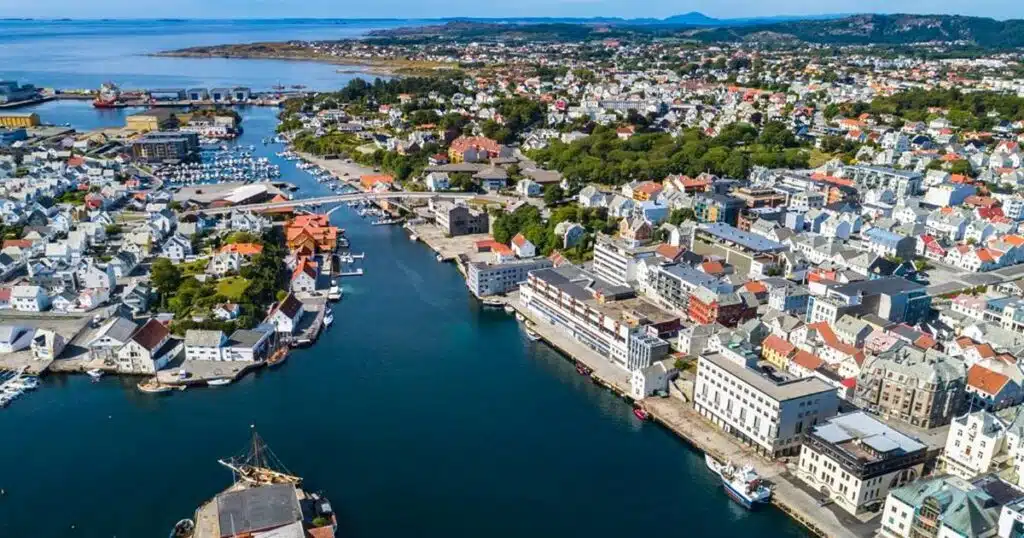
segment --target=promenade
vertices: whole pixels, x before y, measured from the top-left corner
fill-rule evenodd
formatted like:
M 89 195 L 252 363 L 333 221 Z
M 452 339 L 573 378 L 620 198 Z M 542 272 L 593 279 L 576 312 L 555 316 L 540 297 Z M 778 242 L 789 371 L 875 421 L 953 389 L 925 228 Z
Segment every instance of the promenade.
M 820 508 L 816 495 L 800 484 L 790 471 L 796 464 L 767 460 L 699 415 L 691 404 L 675 397 L 666 398 L 650 397 L 636 403 L 648 411 L 654 421 L 666 427 L 698 451 L 709 454 L 721 461 L 730 461 L 736 464 L 753 466 L 759 474 L 773 485 L 773 504 L 816 535 L 838 538 L 866 538 L 872 535 L 873 527 L 833 507 Z M 630 375 L 607 358 L 583 345 L 537 317 L 521 305 L 518 292 L 512 292 L 503 299 L 531 323 L 531 328 L 547 343 L 574 361 L 592 370 L 591 377 L 600 384 L 619 394 L 631 399 Z

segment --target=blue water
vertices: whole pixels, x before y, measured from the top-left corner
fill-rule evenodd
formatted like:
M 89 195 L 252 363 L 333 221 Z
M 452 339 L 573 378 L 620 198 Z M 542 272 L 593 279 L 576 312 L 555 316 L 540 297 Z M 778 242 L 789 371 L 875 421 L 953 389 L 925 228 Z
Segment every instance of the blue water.
M 58 21 L 42 23 L 37 21 L 0 21 L 0 79 L 14 79 L 39 86 L 65 89 L 80 88 L 96 88 L 102 83 L 111 81 L 124 88 L 206 87 L 244 85 L 257 90 L 269 90 L 272 86 L 301 84 L 313 89 L 333 89 L 345 84 L 353 76 L 336 72 L 339 66 L 320 63 L 291 61 L 170 58 L 145 56 L 150 53 L 196 46 L 267 41 L 357 38 L 369 30 L 399 25 L 395 22 L 326 21 L 321 20 L 271 21 L 238 21 Z

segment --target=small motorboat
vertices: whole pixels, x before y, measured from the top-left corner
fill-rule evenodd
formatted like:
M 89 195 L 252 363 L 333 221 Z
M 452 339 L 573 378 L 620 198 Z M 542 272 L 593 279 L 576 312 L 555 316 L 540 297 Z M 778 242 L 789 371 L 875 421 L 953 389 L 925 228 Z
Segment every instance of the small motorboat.
M 650 414 L 644 409 L 640 407 L 634 407 L 632 411 L 635 416 L 642 421 L 646 421 L 650 418 Z
M 531 329 L 527 328 L 525 331 L 526 334 L 528 339 L 535 342 L 540 340 L 541 336 L 537 333 Z
M 513 314 L 516 313 L 515 309 L 513 306 L 506 304 L 504 307 L 504 311 L 509 314 Z
M 207 381 L 207 385 L 213 387 L 220 386 L 224 386 L 232 383 L 232 378 L 218 378 L 212 379 Z
M 437 254 L 435 258 L 438 263 L 444 262 L 444 258 L 439 254 Z
M 577 364 L 576 366 L 576 370 L 579 375 L 587 376 L 591 374 L 591 370 L 585 366 L 581 364 Z
M 325 328 L 331 326 L 334 320 L 333 313 L 332 311 L 328 310 L 323 320 L 323 325 Z
M 334 301 L 341 300 L 343 293 L 342 288 L 336 284 L 335 284 L 330 287 L 328 294 L 328 299 Z
M 494 299 L 482 299 L 481 301 L 482 305 L 486 308 L 501 308 L 505 305 L 502 301 Z
M 85 372 L 93 381 L 98 381 L 104 374 L 103 370 L 97 369 L 91 369 Z

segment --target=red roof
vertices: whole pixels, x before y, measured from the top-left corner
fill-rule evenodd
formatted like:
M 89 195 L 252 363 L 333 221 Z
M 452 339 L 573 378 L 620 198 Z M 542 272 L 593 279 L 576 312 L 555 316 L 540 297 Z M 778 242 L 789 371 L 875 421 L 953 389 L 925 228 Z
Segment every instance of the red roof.
M 772 334 L 767 337 L 762 343 L 762 350 L 770 350 L 782 356 L 789 356 L 796 348 L 793 344 L 776 335 Z
M 482 240 L 475 243 L 478 252 L 495 252 L 504 255 L 512 255 L 513 253 L 509 247 L 492 239 Z
M 517 246 L 522 247 L 526 245 L 528 241 L 522 233 L 518 233 L 512 238 L 511 242 Z
M 791 362 L 810 370 L 815 370 L 825 364 L 820 358 L 804 350 L 798 350 L 791 360 Z
M 1009 377 L 984 367 L 978 364 L 976 364 L 967 371 L 967 384 L 980 392 L 989 395 L 996 395 L 1009 381 Z
M 155 319 L 150 319 L 147 323 L 140 328 L 132 335 L 131 339 L 149 351 L 153 351 L 157 345 L 161 343 L 170 333 L 165 326 Z
M 263 245 L 256 243 L 239 243 L 233 244 L 224 245 L 220 250 L 221 253 L 237 253 L 246 256 L 250 256 L 260 254 L 263 249 Z

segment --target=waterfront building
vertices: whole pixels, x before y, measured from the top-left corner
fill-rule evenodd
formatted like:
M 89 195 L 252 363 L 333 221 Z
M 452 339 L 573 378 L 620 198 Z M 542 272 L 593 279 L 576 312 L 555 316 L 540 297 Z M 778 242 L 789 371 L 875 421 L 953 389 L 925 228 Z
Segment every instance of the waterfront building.
M 645 259 L 653 257 L 657 254 L 658 245 L 650 245 L 642 246 L 634 241 L 610 236 L 603 234 L 598 234 L 595 242 L 593 268 L 597 277 L 610 283 L 620 286 L 628 286 L 637 280 L 637 272 L 639 264 Z
M 796 378 L 782 372 L 769 375 L 758 369 L 757 359 L 748 355 L 713 353 L 700 356 L 694 392 L 694 407 L 697 412 L 767 457 L 774 458 L 798 454 L 802 434 L 816 424 L 837 414 L 839 401 L 835 388 L 815 377 Z
M 186 360 L 208 360 L 210 361 L 222 359 L 222 349 L 226 342 L 226 338 L 222 332 L 218 330 L 205 330 L 191 329 L 186 331 L 184 343 Z
M 827 419 L 824 423 L 816 425 L 806 433 L 800 453 L 797 477 L 814 489 L 825 495 L 850 514 L 857 515 L 882 504 L 891 489 L 914 481 L 922 475 L 927 449 L 926 445 L 886 425 L 861 410 Z
M 860 368 L 854 400 L 854 404 L 888 419 L 897 419 L 916 427 L 933 428 L 948 424 L 962 410 L 967 397 L 965 386 L 965 368 L 962 360 L 933 349 L 924 350 L 905 344 L 895 346 L 877 355 L 869 355 Z
M 339 232 L 337 227 L 330 225 L 327 216 L 322 214 L 313 214 L 311 215 L 299 215 L 285 224 L 285 239 L 288 249 L 299 255 L 312 255 L 322 252 L 330 253 L 336 251 Z
M 37 329 L 32 339 L 31 348 L 33 358 L 37 360 L 54 360 L 60 355 L 66 346 L 67 341 L 63 336 L 52 330 L 46 329 Z
M 663 359 L 652 363 L 646 367 L 633 370 L 630 377 L 631 395 L 636 401 L 654 395 L 659 392 L 668 392 L 670 380 L 678 373 L 673 364 L 675 359 Z
M 26 113 L 0 112 L 0 127 L 4 127 L 13 129 L 22 128 L 35 127 L 40 125 L 40 118 L 38 114 L 34 113 Z
M 178 127 L 178 120 L 173 109 L 165 108 L 156 108 L 130 115 L 126 119 L 126 128 L 130 130 L 141 132 L 160 131 L 172 129 Z
M 103 324 L 96 332 L 92 339 L 86 344 L 91 360 L 97 360 L 112 361 L 116 360 L 117 351 L 127 343 L 139 326 L 133 321 L 119 316 L 114 316 Z
M 295 297 L 293 293 L 289 293 L 279 304 L 274 306 L 268 316 L 266 321 L 274 326 L 276 331 L 283 334 L 292 334 L 295 330 L 304 312 L 303 304 Z
M 35 333 L 35 329 L 29 327 L 10 325 L 0 325 L 0 353 L 12 353 L 30 348 Z
M 172 349 L 178 344 L 170 338 L 170 332 L 165 325 L 154 319 L 150 319 L 131 336 L 124 346 L 117 351 L 117 363 L 118 371 L 123 373 L 146 374 L 153 374 L 164 367 L 174 356 Z
M 483 234 L 489 232 L 489 217 L 486 212 L 472 210 L 465 205 L 446 202 L 434 203 L 434 211 L 436 223 L 446 235 L 453 237 L 471 234 Z
M 612 363 L 627 371 L 646 367 L 663 357 L 669 348 L 659 340 L 677 333 L 680 327 L 679 318 L 636 296 L 632 289 L 606 282 L 577 267 L 567 264 L 554 268 L 531 271 L 525 284 L 520 287 L 520 302 L 532 313 L 569 337 L 610 359 Z M 649 337 L 631 338 L 639 333 Z
M 306 257 L 302 257 L 297 264 L 291 276 L 290 289 L 293 293 L 311 293 L 316 291 L 317 287 L 317 282 L 320 275 L 318 263 Z
M 273 326 L 261 325 L 253 330 L 238 329 L 229 336 L 226 343 L 222 349 L 222 360 L 231 361 L 265 361 L 273 350 L 275 343 Z
M 29 84 L 19 85 L 16 80 L 0 80 L 0 104 L 13 103 L 24 101 L 30 101 L 39 97 L 41 91 L 33 85 Z
M 522 283 L 526 281 L 529 273 L 535 270 L 553 267 L 553 263 L 548 258 L 542 257 L 505 260 L 493 263 L 487 262 L 471 262 L 466 265 L 466 285 L 475 296 L 480 297 L 507 293 L 514 290 Z
M 995 475 L 986 475 L 970 481 L 957 477 L 940 475 L 922 479 L 892 490 L 887 496 L 881 519 L 880 538 L 928 538 L 951 537 L 990 538 L 998 537 L 1017 538 L 1022 527 L 1014 521 L 1013 513 L 1018 510 L 1024 500 L 1024 492 L 1005 482 Z M 1001 532 L 1005 520 L 1007 534 Z M 1017 526 L 1017 534 L 1010 531 Z
M 187 161 L 195 159 L 199 149 L 198 134 L 171 131 L 169 132 L 151 132 L 136 140 L 132 144 L 132 154 L 135 159 L 149 163 L 161 163 L 167 161 Z

